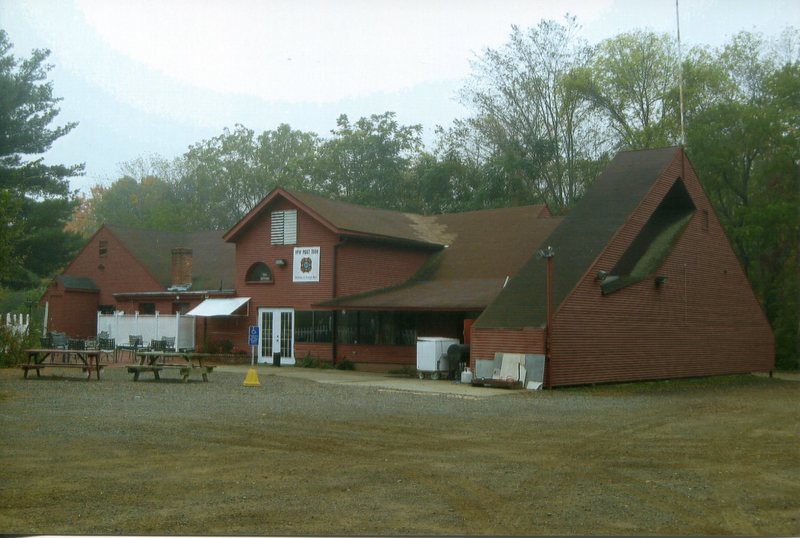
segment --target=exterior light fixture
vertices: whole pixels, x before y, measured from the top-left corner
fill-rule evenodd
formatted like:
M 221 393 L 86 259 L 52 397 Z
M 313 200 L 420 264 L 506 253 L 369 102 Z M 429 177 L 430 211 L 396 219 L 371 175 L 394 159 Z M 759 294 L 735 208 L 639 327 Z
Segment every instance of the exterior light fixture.
M 285 267 L 287 263 L 287 260 L 282 258 L 281 259 L 277 259 L 275 260 L 275 264 L 280 267 Z
M 600 281 L 601 282 L 605 280 L 608 276 L 608 271 L 598 270 L 596 274 L 596 280 Z
M 536 253 L 537 259 L 548 259 L 553 257 L 555 253 L 554 249 L 550 246 L 543 249 L 539 249 Z
M 657 288 L 662 286 L 667 282 L 668 278 L 665 276 L 656 276 L 655 279 L 655 285 Z

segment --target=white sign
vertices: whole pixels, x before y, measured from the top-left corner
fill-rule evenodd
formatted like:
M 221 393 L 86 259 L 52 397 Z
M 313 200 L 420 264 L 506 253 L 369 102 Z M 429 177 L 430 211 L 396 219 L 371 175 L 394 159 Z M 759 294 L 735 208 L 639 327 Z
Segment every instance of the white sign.
M 319 282 L 320 247 L 294 247 L 293 272 L 293 282 Z

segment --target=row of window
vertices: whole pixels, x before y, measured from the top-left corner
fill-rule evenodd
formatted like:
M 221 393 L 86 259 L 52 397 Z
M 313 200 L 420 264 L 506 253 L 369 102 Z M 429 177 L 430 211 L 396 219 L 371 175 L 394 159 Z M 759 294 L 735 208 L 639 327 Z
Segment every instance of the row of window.
M 294 321 L 294 341 L 301 343 L 333 343 L 334 315 L 337 322 L 337 342 L 347 344 L 408 345 L 414 345 L 416 340 L 416 314 L 407 312 L 394 312 L 352 311 L 343 312 L 321 311 L 296 311 Z M 141 315 L 154 315 L 156 311 L 154 303 L 139 303 L 138 310 Z M 188 311 L 188 303 L 173 303 L 173 314 L 180 312 L 182 314 Z M 102 314 L 113 314 L 115 309 L 113 305 L 100 305 L 98 309 Z
M 295 343 L 331 343 L 333 339 L 333 322 L 336 315 L 337 342 L 347 344 L 410 345 L 414 345 L 416 340 L 416 317 L 415 313 L 400 312 L 349 311 L 345 312 L 315 311 L 295 311 Z

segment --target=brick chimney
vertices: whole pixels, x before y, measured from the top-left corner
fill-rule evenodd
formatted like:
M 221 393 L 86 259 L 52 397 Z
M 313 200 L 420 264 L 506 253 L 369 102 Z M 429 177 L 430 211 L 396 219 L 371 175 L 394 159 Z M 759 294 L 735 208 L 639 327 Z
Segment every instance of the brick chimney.
M 192 259 L 193 253 L 192 249 L 183 247 L 172 248 L 172 261 L 171 266 L 172 286 L 184 286 L 191 285 L 192 281 Z

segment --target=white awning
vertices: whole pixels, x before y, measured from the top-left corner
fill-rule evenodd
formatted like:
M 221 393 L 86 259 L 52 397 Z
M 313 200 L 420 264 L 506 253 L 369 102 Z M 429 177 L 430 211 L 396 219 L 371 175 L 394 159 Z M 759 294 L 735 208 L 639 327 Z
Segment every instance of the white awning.
M 251 298 L 247 297 L 237 297 L 235 298 L 214 298 L 205 300 L 192 310 L 186 313 L 187 316 L 209 317 L 218 316 L 230 316 L 239 308 L 248 302 Z

